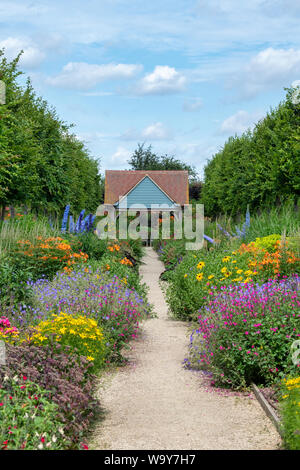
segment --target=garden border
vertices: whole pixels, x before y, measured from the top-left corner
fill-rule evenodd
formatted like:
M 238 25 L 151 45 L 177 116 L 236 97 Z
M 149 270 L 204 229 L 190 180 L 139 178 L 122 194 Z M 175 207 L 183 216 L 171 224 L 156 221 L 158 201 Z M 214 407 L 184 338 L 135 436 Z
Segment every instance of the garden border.
M 281 423 L 279 418 L 262 393 L 256 385 L 255 383 L 252 383 L 251 386 L 257 400 L 266 414 L 270 419 L 272 421 L 281 437 L 283 437 L 283 432 L 281 427 Z

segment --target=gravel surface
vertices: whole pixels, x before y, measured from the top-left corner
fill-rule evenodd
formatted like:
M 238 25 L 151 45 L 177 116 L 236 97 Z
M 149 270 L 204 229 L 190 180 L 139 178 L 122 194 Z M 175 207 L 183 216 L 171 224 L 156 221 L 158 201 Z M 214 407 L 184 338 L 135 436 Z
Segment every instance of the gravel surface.
M 187 352 L 188 338 L 186 324 L 169 318 L 167 314 L 167 306 L 159 284 L 159 275 L 165 269 L 152 248 L 148 248 L 140 272 L 150 289 L 149 301 L 154 304 L 158 317 L 146 321 L 143 326 L 141 335 L 138 341 L 134 342 L 128 354 L 129 364 L 113 373 L 106 373 L 99 381 L 98 396 L 105 411 L 105 419 L 96 426 L 90 441 L 90 449 L 133 450 L 147 449 L 152 450 L 253 449 L 278 449 L 281 443 L 280 436 L 255 399 L 241 395 L 223 395 L 217 392 L 209 393 L 201 374 L 183 369 L 182 362 Z

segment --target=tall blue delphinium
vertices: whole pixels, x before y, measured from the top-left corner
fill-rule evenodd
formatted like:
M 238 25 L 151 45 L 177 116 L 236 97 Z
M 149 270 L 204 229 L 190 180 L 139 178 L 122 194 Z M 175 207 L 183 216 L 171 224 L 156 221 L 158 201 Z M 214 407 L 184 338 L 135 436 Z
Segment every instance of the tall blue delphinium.
M 226 231 L 221 225 L 217 223 L 217 226 L 221 232 L 222 231 L 228 238 L 232 238 L 233 237 L 229 234 L 230 233 Z
M 67 227 L 68 217 L 70 209 L 70 205 L 67 205 L 65 209 L 62 221 L 61 232 L 64 233 L 66 232 Z
M 235 226 L 236 232 L 234 232 L 231 234 L 228 233 L 223 227 L 218 224 L 217 225 L 220 230 L 229 238 L 236 237 L 241 239 L 245 238 L 247 231 L 247 230 L 250 226 L 250 216 L 249 205 L 247 205 L 246 218 L 245 222 L 240 230 L 238 226 Z
M 75 229 L 75 233 L 80 233 L 81 229 L 82 219 L 83 221 L 83 216 L 85 212 L 85 209 L 83 209 L 80 213 L 78 219 L 76 223 Z
M 72 215 L 70 215 L 69 220 L 69 231 L 70 233 L 74 233 L 75 231 L 75 223 L 73 219 Z

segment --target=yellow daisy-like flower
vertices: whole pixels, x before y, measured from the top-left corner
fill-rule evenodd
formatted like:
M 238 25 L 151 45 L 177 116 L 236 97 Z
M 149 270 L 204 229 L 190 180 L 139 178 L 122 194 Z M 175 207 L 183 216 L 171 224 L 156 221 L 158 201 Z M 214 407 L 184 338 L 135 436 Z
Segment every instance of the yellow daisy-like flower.
M 95 358 L 91 356 L 87 356 L 86 359 L 90 361 L 93 361 L 94 359 Z
M 227 272 L 227 268 L 225 267 L 224 266 L 221 270 L 222 273 L 226 273 Z
M 184 278 L 188 277 L 187 276 L 187 274 L 184 274 Z
M 202 269 L 205 265 L 205 263 L 201 261 L 200 261 L 197 266 L 198 269 Z
M 198 273 L 196 277 L 197 280 L 200 281 L 201 281 L 203 277 L 203 273 Z
M 238 269 L 237 272 L 237 274 L 242 274 L 243 272 L 243 270 L 242 269 Z
M 209 274 L 208 279 L 210 279 L 214 278 L 214 275 L 210 275 Z
M 248 270 L 243 273 L 247 276 L 253 275 L 252 274 L 254 273 L 250 270 Z
M 222 261 L 223 262 L 228 262 L 230 260 L 230 256 L 227 256 L 223 258 Z

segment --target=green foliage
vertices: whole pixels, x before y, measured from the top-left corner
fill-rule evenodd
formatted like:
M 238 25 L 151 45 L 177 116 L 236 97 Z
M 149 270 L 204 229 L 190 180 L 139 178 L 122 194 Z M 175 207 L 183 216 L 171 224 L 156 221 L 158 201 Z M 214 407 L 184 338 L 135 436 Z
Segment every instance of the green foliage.
M 262 206 L 270 206 L 289 197 L 300 198 L 300 104 L 293 104 L 291 100 L 292 89 L 288 89 L 285 101 L 279 104 L 277 108 L 271 109 L 264 119 L 258 122 L 253 131 L 248 130 L 241 136 L 230 137 L 221 151 L 214 155 L 205 168 L 205 181 L 202 194 L 202 198 L 207 214 L 212 215 L 217 215 L 221 213 L 237 214 L 246 210 L 247 204 L 252 208 Z
M 37 237 L 31 242 L 28 240 L 19 240 L 14 247 L 12 247 L 8 256 L 10 265 L 15 271 L 20 270 L 30 270 L 31 279 L 34 281 L 40 278 L 44 277 L 48 279 L 52 279 L 58 271 L 63 269 L 69 273 L 73 265 L 77 263 L 81 264 L 87 260 L 88 256 L 80 250 L 81 245 L 79 240 L 75 238 L 69 242 L 59 237 L 53 237 L 47 238 L 41 237 Z
M 4 56 L 4 52 L 0 49 L 0 78 L 6 83 L 6 105 L 0 105 L 0 207 L 8 204 L 24 204 L 37 211 L 45 211 L 59 214 L 67 204 L 71 204 L 73 210 L 78 211 L 84 206 L 86 210 L 94 210 L 98 205 L 101 198 L 100 177 L 98 173 L 98 162 L 89 156 L 87 149 L 70 131 L 71 127 L 59 119 L 54 109 L 44 100 L 36 96 L 29 79 L 24 89 L 18 83 L 18 77 L 23 73 L 18 70 L 18 64 L 21 53 L 13 62 L 8 62 Z
M 0 390 L 0 443 L 2 450 L 40 450 L 44 449 L 51 450 L 60 450 L 66 448 L 68 443 L 63 434 L 63 426 L 57 417 L 59 408 L 57 404 L 53 403 L 49 392 L 47 392 L 34 383 L 29 381 L 26 376 L 19 378 L 16 376 L 13 378 L 6 377 L 4 384 L 4 388 Z
M 282 385 L 282 397 L 280 405 L 280 408 L 282 420 L 283 437 L 284 439 L 285 447 L 290 450 L 300 450 L 300 376 L 294 378 L 290 378 L 284 381 Z
M 131 158 L 128 162 L 133 170 L 186 170 L 189 172 L 189 176 L 193 178 L 197 178 L 197 173 L 195 168 L 173 157 L 168 155 L 160 156 L 152 152 L 152 148 L 151 144 L 147 149 L 144 148 L 144 144 L 138 144 L 138 147 L 135 151 Z
M 17 266 L 10 263 L 9 258 L 0 256 L 0 309 L 1 309 L 8 305 L 12 306 L 23 302 L 27 303 L 31 298 L 31 293 L 30 289 L 27 285 L 27 281 L 30 279 L 32 274 L 30 266 Z

